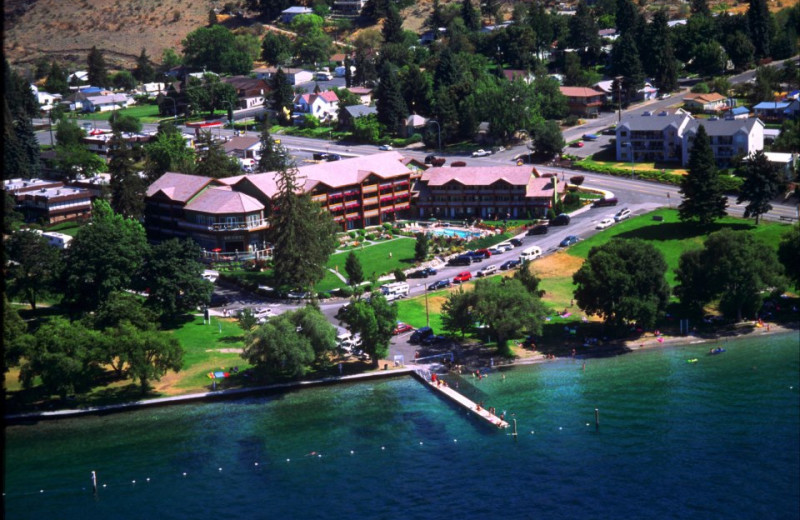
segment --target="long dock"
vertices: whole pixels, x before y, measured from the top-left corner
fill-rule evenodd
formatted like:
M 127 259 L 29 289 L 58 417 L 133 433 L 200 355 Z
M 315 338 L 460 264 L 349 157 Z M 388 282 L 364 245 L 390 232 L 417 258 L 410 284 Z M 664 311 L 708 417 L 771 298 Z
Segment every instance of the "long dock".
M 419 380 L 427 385 L 427 386 L 478 417 L 499 428 L 509 428 L 509 423 L 493 414 L 493 413 L 464 396 L 450 387 L 443 384 L 438 385 L 429 377 L 419 371 L 415 371 L 414 374 Z

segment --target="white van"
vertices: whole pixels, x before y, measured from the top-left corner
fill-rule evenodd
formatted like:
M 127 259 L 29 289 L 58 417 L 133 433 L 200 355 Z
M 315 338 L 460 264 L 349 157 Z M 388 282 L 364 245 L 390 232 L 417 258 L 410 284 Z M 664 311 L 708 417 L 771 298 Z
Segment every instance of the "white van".
M 541 256 L 542 252 L 541 248 L 538 246 L 531 246 L 522 251 L 520 258 L 520 262 L 528 261 L 532 261 Z
M 251 173 L 254 171 L 256 164 L 254 159 L 250 158 L 238 158 L 239 163 L 242 170 L 247 173 Z
M 406 282 L 392 282 L 394 283 L 385 284 L 381 286 L 381 291 L 385 296 L 388 301 L 392 301 L 400 298 L 407 297 L 409 293 L 409 284 Z
M 319 81 L 329 81 L 333 79 L 333 77 L 331 73 L 327 71 L 317 71 L 315 74 L 315 79 Z

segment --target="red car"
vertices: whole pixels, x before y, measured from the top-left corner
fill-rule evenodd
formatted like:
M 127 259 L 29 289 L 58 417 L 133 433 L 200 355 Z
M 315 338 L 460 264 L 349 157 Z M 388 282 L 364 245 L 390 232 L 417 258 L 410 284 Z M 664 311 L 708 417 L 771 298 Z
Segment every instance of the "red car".
M 584 144 L 582 141 L 579 141 L 572 143 L 571 147 L 576 147 L 580 148 L 584 146 Z
M 467 271 L 460 273 L 454 277 L 453 282 L 456 283 L 460 283 L 464 282 L 469 281 L 472 277 L 471 273 Z
M 414 328 L 408 324 L 401 322 L 397 322 L 397 324 L 393 331 L 393 334 L 396 335 L 415 330 L 414 329 Z
M 488 258 L 492 256 L 492 254 L 489 249 L 485 248 L 481 249 L 479 249 L 474 252 L 479 253 L 481 253 L 485 255 Z

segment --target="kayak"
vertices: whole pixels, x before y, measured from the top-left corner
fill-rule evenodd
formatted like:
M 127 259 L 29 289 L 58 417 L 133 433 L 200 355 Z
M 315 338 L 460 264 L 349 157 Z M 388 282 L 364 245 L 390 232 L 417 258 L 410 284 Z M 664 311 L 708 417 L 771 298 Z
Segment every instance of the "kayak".
M 691 358 L 693 359 L 689 359 L 688 358 L 687 363 L 694 363 L 698 362 L 698 359 L 696 358 Z
M 723 353 L 727 350 L 726 349 L 719 347 L 720 348 L 716 348 L 709 351 L 709 355 L 715 355 Z

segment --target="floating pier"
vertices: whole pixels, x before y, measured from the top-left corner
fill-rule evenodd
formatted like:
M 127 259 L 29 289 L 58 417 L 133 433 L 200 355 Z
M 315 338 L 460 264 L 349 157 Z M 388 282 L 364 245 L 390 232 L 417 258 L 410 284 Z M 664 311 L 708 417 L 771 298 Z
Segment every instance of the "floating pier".
M 485 421 L 499 428 L 509 428 L 509 423 L 493 414 L 493 413 L 464 396 L 450 387 L 442 384 L 437 385 L 436 381 L 427 375 L 426 371 L 415 371 L 414 374 L 419 380 L 438 393 Z

